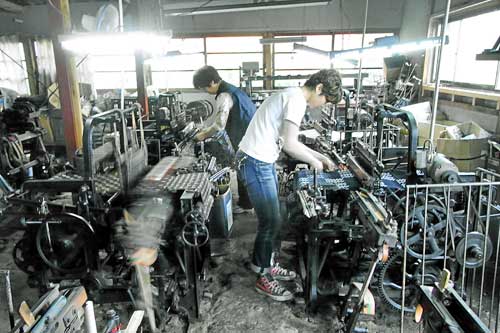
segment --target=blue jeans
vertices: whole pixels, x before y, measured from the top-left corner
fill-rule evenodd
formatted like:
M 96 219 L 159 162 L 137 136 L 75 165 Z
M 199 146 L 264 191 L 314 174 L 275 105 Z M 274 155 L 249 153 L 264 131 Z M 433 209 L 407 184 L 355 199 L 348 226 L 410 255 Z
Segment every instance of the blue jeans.
M 273 250 L 278 239 L 281 223 L 281 218 L 279 206 L 278 185 L 278 181 L 274 163 L 266 163 L 253 158 L 239 151 L 237 154 L 237 160 L 242 160 L 239 171 L 242 180 L 248 192 L 249 197 L 258 219 L 258 226 L 254 245 L 253 258 L 253 264 L 261 268 L 261 273 L 271 266 L 271 258 Z

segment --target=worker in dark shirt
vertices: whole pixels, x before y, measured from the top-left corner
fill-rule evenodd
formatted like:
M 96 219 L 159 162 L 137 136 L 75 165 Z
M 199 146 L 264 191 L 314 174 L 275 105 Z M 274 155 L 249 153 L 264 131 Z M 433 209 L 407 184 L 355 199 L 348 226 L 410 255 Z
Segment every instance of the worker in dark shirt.
M 203 129 L 196 135 L 195 139 L 201 141 L 209 138 L 227 134 L 230 140 L 232 147 L 231 151 L 236 151 L 240 142 L 244 135 L 250 122 L 256 111 L 255 106 L 247 94 L 242 91 L 238 88 L 221 79 L 216 69 L 211 66 L 204 66 L 196 71 L 193 77 L 193 84 L 195 88 L 203 90 L 210 94 L 215 95 L 216 101 L 216 112 L 215 119 L 211 125 Z M 238 177 L 238 186 L 239 202 L 233 209 L 233 213 L 238 214 L 251 210 L 252 208 L 245 186 Z

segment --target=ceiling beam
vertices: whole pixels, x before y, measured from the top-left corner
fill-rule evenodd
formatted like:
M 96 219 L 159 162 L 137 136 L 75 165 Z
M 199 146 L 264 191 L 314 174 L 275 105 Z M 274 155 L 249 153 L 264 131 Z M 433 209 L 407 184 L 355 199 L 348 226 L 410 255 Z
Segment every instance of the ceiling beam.
M 166 6 L 164 6 L 163 13 L 168 16 L 186 16 L 206 14 L 211 14 L 232 12 L 253 11 L 257 10 L 276 9 L 285 8 L 302 7 L 324 5 L 328 4 L 333 0 L 289 0 L 285 1 L 275 1 L 255 3 L 250 3 L 226 5 L 209 6 L 194 8 L 170 9 Z
M 0 10 L 11 12 L 18 13 L 23 11 L 23 6 L 17 4 L 7 0 L 0 0 Z

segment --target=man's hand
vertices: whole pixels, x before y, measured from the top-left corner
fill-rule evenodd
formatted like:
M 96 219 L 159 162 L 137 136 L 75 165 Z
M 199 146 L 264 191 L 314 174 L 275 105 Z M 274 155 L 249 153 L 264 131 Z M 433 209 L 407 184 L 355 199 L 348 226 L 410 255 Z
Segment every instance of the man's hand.
M 333 171 L 337 169 L 337 167 L 335 163 L 330 159 L 326 156 L 322 155 L 322 156 L 320 159 L 321 162 L 324 167 L 327 171 Z
M 323 170 L 323 163 L 321 161 L 317 160 L 316 160 L 312 163 L 310 163 L 310 168 L 311 166 L 312 170 L 316 169 L 318 172 L 322 172 Z
M 153 265 L 156 260 L 158 255 L 158 251 L 156 249 L 148 248 L 138 248 L 129 258 L 129 262 L 134 265 L 146 266 L 150 266 Z
M 206 135 L 205 135 L 204 131 L 201 131 L 197 133 L 194 137 L 195 140 L 198 141 L 202 141 L 206 139 Z

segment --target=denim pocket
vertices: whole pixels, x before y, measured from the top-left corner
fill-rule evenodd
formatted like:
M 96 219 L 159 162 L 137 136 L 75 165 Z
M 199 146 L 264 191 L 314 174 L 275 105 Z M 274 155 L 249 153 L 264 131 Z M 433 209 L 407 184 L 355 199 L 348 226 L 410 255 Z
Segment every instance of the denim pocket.
M 256 177 L 259 182 L 267 182 L 271 181 L 275 182 L 275 180 L 274 165 L 269 163 L 261 162 L 259 161 L 255 166 L 255 171 Z
M 242 161 L 239 168 L 238 172 L 238 176 L 241 180 L 246 187 L 247 185 L 247 183 L 246 178 L 247 180 L 246 173 L 246 165 L 245 167 L 246 161 Z

